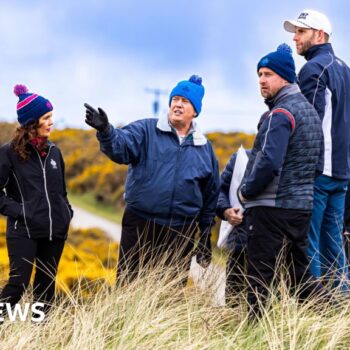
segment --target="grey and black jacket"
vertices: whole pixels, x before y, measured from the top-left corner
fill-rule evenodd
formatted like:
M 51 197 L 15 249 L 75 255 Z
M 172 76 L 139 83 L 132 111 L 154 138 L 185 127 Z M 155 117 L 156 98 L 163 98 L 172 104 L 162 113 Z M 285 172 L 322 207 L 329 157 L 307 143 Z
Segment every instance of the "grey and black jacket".
M 70 222 L 73 215 L 73 211 L 68 201 L 67 196 L 64 175 L 64 163 L 60 150 L 50 141 L 48 155 L 43 159 L 36 150 L 32 145 L 28 144 L 30 151 L 29 159 L 25 162 L 21 161 L 9 143 L 4 145 L 0 149 L 0 214 L 7 216 L 7 237 L 27 237 L 32 239 L 45 238 L 52 240 L 52 238 L 66 238 Z
M 240 188 L 241 193 L 246 200 L 244 204 L 245 208 L 257 206 L 264 206 L 311 211 L 313 204 L 313 185 L 315 177 L 317 164 L 321 153 L 323 138 L 321 122 L 315 109 L 301 93 L 299 88 L 295 83 L 282 88 L 272 100 L 265 101 L 269 107 L 269 111 L 263 114 L 261 122 Z

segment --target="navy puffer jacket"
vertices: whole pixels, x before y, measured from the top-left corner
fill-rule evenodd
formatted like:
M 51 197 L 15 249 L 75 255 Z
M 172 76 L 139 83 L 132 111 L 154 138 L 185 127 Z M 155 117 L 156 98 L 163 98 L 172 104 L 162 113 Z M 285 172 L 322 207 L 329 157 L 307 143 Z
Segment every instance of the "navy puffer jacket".
M 152 219 L 160 225 L 179 226 L 197 219 L 202 229 L 212 224 L 214 218 L 219 190 L 219 178 L 218 163 L 211 145 L 199 130 L 195 130 L 180 144 L 179 139 L 174 130 L 169 126 L 168 121 L 164 119 L 145 119 L 134 122 L 122 128 L 115 128 L 111 126 L 106 134 L 97 133 L 101 149 L 110 159 L 118 163 L 129 165 L 125 192 L 125 198 L 128 208 L 145 219 Z

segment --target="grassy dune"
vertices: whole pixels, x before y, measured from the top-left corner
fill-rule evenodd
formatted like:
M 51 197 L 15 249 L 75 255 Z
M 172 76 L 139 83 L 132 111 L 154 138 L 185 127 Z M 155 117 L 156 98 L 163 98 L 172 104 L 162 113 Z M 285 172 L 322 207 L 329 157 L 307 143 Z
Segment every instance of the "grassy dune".
M 215 282 L 216 276 L 211 276 L 212 280 L 207 282 L 207 287 L 203 289 L 196 288 L 191 282 L 184 288 L 178 287 L 178 279 L 169 278 L 170 272 L 164 275 L 164 271 L 160 265 L 156 270 L 141 275 L 136 281 L 124 287 L 112 288 L 105 283 L 100 283 L 93 294 L 84 292 L 84 283 L 54 304 L 50 315 L 42 324 L 34 324 L 30 320 L 23 322 L 5 322 L 0 329 L 1 345 L 3 349 L 166 349 L 311 349 L 348 349 L 350 345 L 350 333 L 348 329 L 350 322 L 350 301 L 344 299 L 337 307 L 314 300 L 304 304 L 298 304 L 293 296 L 289 296 L 283 283 L 272 295 L 271 301 L 261 320 L 249 321 L 246 302 L 243 295 L 237 298 L 237 308 L 213 307 L 211 284 Z

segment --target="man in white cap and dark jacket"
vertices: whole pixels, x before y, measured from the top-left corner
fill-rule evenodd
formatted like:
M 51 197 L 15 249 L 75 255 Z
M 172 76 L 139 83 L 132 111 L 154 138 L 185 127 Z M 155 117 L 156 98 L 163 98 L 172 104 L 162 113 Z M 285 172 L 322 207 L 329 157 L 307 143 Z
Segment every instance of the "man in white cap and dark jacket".
M 335 56 L 329 40 L 332 33 L 331 23 L 325 15 L 315 10 L 303 10 L 296 20 L 288 20 L 283 23 L 286 31 L 294 33 L 293 41 L 295 41 L 298 54 L 305 57 L 307 62 L 299 72 L 299 85 L 303 94 L 315 108 L 321 120 L 324 138 L 324 146 L 317 169 L 317 175 L 314 186 L 314 205 L 309 236 L 309 243 L 308 254 L 311 259 L 310 267 L 312 274 L 316 277 L 332 277 L 334 286 L 341 284 L 341 289 L 348 290 L 347 283 L 340 283 L 347 278 L 348 271 L 343 244 L 343 222 L 345 195 L 350 177 L 350 70 L 344 61 Z

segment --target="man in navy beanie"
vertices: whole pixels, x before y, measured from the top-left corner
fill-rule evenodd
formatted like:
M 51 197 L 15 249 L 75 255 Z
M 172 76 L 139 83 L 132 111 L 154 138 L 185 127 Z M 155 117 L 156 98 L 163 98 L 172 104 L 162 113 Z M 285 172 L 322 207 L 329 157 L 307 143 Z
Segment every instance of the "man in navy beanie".
M 264 303 L 268 295 L 268 291 L 277 271 L 277 263 L 286 243 L 286 254 L 290 277 L 293 287 L 299 286 L 299 297 L 303 299 L 313 294 L 325 294 L 325 289 L 308 273 L 307 240 L 313 202 L 313 182 L 322 144 L 322 127 L 316 111 L 301 93 L 296 81 L 295 65 L 290 47 L 283 43 L 274 51 L 260 59 L 257 66 L 261 94 L 264 98 L 269 110 L 262 115 L 254 144 L 239 191 L 239 196 L 246 210 L 245 214 L 248 230 L 248 299 L 253 314 L 260 314 L 259 300 Z
M 211 246 L 210 241 L 211 229 L 214 219 L 219 190 L 219 177 L 218 164 L 211 145 L 199 129 L 194 119 L 201 113 L 204 90 L 201 78 L 194 75 L 188 80 L 179 82 L 170 93 L 169 102 L 169 114 L 159 119 L 145 119 L 134 122 L 122 128 L 115 128 L 108 121 L 107 114 L 99 107 L 97 111 L 86 103 L 86 123 L 96 129 L 101 149 L 110 159 L 120 164 L 128 164 L 129 166 L 125 189 L 126 206 L 122 223 L 122 231 L 117 272 L 117 282 L 122 284 L 135 278 L 142 267 L 148 268 L 159 264 L 160 259 L 166 265 L 186 273 L 189 269 L 194 245 L 194 236 L 198 226 L 200 237 L 197 249 L 197 262 L 203 267 L 207 267 L 211 260 Z M 186 277 L 182 279 L 181 285 L 188 281 Z

